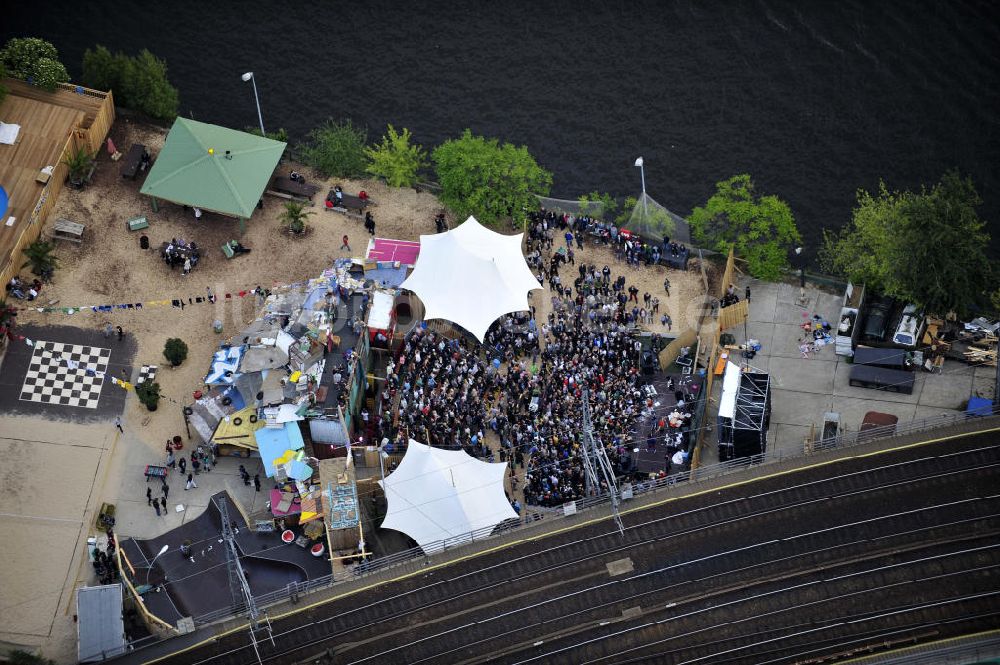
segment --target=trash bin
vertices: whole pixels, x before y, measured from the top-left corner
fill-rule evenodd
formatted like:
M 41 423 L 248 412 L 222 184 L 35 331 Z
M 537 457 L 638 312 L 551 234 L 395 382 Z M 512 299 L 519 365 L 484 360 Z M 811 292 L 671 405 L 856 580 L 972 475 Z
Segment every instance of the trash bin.
M 215 320 L 213 323 L 213 329 L 215 333 L 221 333 L 223 330 L 223 323 L 219 320 Z
M 140 248 L 144 250 L 149 250 L 149 239 L 147 235 L 141 235 L 139 239 L 140 244 Z

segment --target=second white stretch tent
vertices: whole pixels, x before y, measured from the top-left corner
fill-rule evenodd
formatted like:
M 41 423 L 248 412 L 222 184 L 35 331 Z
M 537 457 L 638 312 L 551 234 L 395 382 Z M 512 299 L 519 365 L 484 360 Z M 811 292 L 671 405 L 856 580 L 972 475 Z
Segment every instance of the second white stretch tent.
M 482 342 L 490 325 L 503 314 L 528 310 L 527 292 L 541 287 L 529 268 L 521 250 L 522 234 L 507 236 L 485 228 L 471 215 L 462 225 L 446 233 L 420 236 L 420 253 L 413 272 L 400 287 L 415 292 L 425 307 L 424 319 L 445 319 L 463 327 Z
M 384 489 L 388 503 L 387 514 L 381 526 L 402 532 L 417 542 L 427 554 L 428 545 L 447 539 L 455 539 L 458 543 L 471 532 L 497 525 L 505 520 L 518 518 L 506 497 L 503 484 L 507 466 L 503 463 L 489 463 L 475 459 L 462 450 L 452 451 L 430 447 L 410 439 L 406 453 L 396 470 L 379 483 Z

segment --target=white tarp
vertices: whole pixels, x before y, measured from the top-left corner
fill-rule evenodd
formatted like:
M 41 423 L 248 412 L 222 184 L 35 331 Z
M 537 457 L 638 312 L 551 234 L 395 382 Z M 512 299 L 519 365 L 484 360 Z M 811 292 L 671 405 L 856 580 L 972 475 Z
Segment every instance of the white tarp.
M 394 299 L 392 295 L 381 291 L 375 291 L 373 297 L 371 306 L 368 317 L 367 327 L 380 330 L 388 330 L 390 326 Z
M 727 361 L 723 384 L 722 396 L 721 396 L 718 414 L 719 416 L 731 419 L 735 417 L 735 408 L 737 395 L 740 384 L 741 367 L 731 361 Z
M 409 536 L 428 552 L 428 545 L 442 540 L 459 538 L 479 529 L 495 526 L 505 520 L 518 517 L 505 496 L 503 483 L 507 464 L 482 462 L 462 451 L 443 450 L 422 444 L 410 439 L 406 453 L 396 470 L 379 483 L 384 489 L 388 503 L 388 512 L 381 526 L 399 531 Z
M 510 236 L 499 234 L 482 226 L 472 216 L 461 225 L 443 234 L 421 235 L 420 253 L 413 271 L 401 287 L 412 291 L 420 298 L 425 308 L 424 319 L 444 319 L 460 325 L 482 341 L 490 325 L 503 314 L 528 310 L 527 293 L 541 287 L 528 266 L 521 250 L 522 234 Z

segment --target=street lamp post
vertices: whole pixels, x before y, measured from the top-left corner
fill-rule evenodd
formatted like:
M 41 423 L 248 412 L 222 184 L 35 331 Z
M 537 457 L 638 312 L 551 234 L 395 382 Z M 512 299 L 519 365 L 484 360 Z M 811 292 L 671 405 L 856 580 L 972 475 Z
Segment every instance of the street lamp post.
M 255 82 L 254 73 L 252 72 L 248 72 L 243 74 L 241 78 L 245 82 L 250 82 L 252 83 L 258 114 L 262 136 L 265 134 L 258 94 Z
M 644 212 L 644 221 L 648 214 L 646 199 L 645 193 L 646 194 L 644 174 L 644 162 L 643 157 L 639 156 L 635 161 L 634 165 L 640 168 L 642 188 L 642 197 Z
M 150 584 L 149 583 L 149 576 L 152 569 L 155 564 L 156 560 L 162 555 L 168 551 L 169 545 L 165 544 L 154 558 L 147 570 L 146 581 L 146 585 Z
M 803 250 L 803 246 L 799 246 L 794 249 L 794 252 L 797 258 L 798 268 L 798 274 L 800 282 L 800 294 L 799 299 L 800 303 L 805 303 L 805 286 L 806 282 L 804 268 L 804 263 L 801 256 Z

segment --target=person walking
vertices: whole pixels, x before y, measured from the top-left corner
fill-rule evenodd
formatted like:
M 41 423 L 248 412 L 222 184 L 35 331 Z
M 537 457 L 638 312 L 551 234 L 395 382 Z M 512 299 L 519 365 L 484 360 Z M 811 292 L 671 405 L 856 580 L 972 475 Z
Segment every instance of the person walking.
M 185 276 L 189 274 L 192 268 L 192 266 L 190 258 L 185 258 L 183 266 L 182 276 Z
M 191 472 L 187 476 L 185 491 L 198 487 Z
M 164 517 L 168 514 L 166 498 L 162 498 L 160 499 L 160 503 L 162 510 L 162 516 L 165 516 Z
M 256 493 L 257 492 L 259 492 L 261 487 L 261 482 L 259 476 L 259 474 L 255 474 L 253 480 Z
M 117 415 L 114 419 L 114 425 L 119 429 L 120 433 L 124 432 L 121 418 Z
M 167 452 L 166 466 L 173 469 L 176 468 L 176 460 L 172 450 Z
M 670 295 L 670 283 L 669 278 L 665 278 L 663 284 L 666 295 L 668 298 Z
M 670 316 L 665 314 L 662 318 L 663 318 L 663 322 L 665 326 L 666 326 L 668 331 L 672 331 L 672 320 Z
M 192 453 L 191 458 L 191 466 L 195 475 L 199 475 L 201 465 L 196 454 Z
M 162 491 L 164 502 L 168 497 L 170 488 L 165 479 L 162 479 Z
M 109 339 L 114 331 L 112 324 L 110 322 L 106 324 L 103 333 L 104 339 Z
M 150 487 L 147 487 L 147 494 L 146 492 L 147 499 L 147 503 L 148 505 L 152 505 L 152 491 Z
M 116 328 L 118 341 L 122 341 L 123 339 L 124 334 L 122 326 L 118 325 Z
M 182 475 L 186 473 L 186 469 L 187 463 L 186 458 L 182 456 L 180 459 L 178 464 L 179 470 Z
M 158 501 L 154 501 L 153 500 L 152 505 L 154 508 L 158 517 L 161 516 L 160 505 Z
M 348 235 L 344 234 L 342 238 L 342 244 L 340 248 L 342 250 L 346 249 L 347 251 L 351 251 L 351 249 L 349 243 L 349 239 Z
M 572 247 L 574 236 L 572 232 L 567 230 L 564 237 L 566 243 L 567 249 L 572 249 Z
M 748 303 L 750 302 L 751 298 L 751 289 L 749 285 L 747 285 L 745 289 L 745 298 Z

